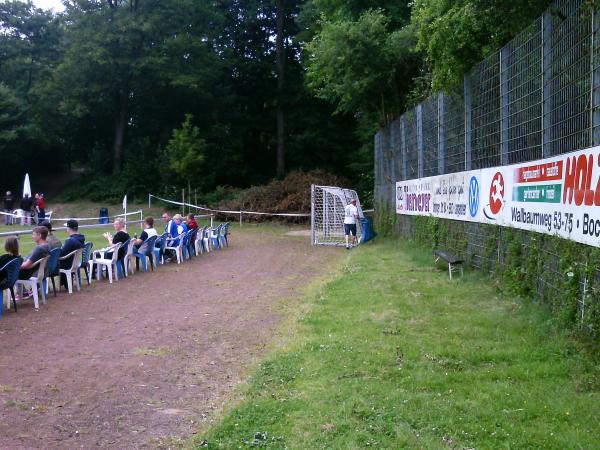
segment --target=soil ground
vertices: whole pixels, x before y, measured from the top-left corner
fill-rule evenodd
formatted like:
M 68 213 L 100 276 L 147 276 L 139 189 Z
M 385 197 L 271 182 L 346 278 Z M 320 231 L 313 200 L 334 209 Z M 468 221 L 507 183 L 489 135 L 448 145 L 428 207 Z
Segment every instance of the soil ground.
M 94 282 L 71 296 L 62 292 L 35 311 L 30 301 L 25 301 L 17 313 L 7 312 L 0 322 L 0 448 L 166 448 L 183 441 L 200 428 L 229 397 L 235 385 L 244 380 L 248 366 L 265 356 L 267 346 L 273 344 L 283 317 L 282 300 L 299 295 L 308 282 L 345 256 L 343 250 L 310 246 L 305 238 L 285 236 L 287 229 L 249 230 L 241 232 L 235 228 L 228 249 L 213 252 L 180 265 L 172 263 L 150 273 L 140 273 L 111 285 L 106 281 Z

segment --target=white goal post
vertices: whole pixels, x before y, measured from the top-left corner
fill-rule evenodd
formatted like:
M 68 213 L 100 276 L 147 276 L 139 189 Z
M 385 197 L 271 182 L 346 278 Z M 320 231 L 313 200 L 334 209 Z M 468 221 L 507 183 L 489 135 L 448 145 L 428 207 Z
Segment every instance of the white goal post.
M 357 193 L 353 190 L 338 187 L 311 185 L 311 245 L 345 245 L 344 226 L 345 206 L 349 204 L 352 200 L 356 200 L 360 219 L 364 217 Z M 358 242 L 361 242 L 363 231 L 359 220 L 357 226 L 357 234 Z

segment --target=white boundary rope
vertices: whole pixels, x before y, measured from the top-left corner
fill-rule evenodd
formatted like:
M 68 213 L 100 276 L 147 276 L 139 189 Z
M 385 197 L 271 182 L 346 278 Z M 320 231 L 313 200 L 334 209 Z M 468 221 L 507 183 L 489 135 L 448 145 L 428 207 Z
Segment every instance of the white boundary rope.
M 151 198 L 153 198 L 168 203 L 200 209 L 201 210 L 219 213 L 228 214 L 243 215 L 241 214 L 254 215 L 278 216 L 287 217 L 310 217 L 310 213 L 273 213 L 250 211 L 241 210 L 237 211 L 225 210 L 221 210 L 213 209 L 178 201 L 169 200 L 156 196 L 150 193 L 148 198 L 150 206 Z
M 76 217 L 62 218 L 57 218 L 51 217 L 51 221 L 61 221 L 76 220 L 81 221 L 96 220 L 130 216 L 133 215 L 139 215 L 143 210 L 137 210 L 139 211 L 118 214 L 109 216 L 101 217 L 92 217 L 80 218 Z M 16 214 L 1 212 L 0 210 L 0 215 L 9 216 L 20 219 L 28 216 L 20 216 Z

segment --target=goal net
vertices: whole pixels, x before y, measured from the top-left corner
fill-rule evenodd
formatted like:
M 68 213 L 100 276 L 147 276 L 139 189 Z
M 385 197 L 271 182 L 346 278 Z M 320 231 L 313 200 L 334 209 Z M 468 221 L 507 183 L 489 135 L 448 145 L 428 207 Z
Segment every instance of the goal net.
M 353 190 L 336 187 L 311 185 L 311 241 L 312 245 L 345 245 L 344 224 L 345 208 L 354 198 L 359 214 L 360 219 L 364 217 L 357 193 Z M 362 228 L 359 220 L 357 223 L 357 234 L 358 242 L 360 242 L 362 237 Z

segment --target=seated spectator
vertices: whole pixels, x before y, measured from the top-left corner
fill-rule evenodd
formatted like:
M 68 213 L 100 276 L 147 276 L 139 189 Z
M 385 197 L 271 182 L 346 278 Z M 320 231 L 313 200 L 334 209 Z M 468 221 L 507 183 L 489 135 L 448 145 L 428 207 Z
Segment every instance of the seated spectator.
M 191 229 L 198 229 L 199 227 L 194 215 L 190 213 L 187 217 L 187 221 L 186 223 L 188 228 Z
M 189 229 L 187 225 L 183 222 L 183 218 L 180 214 L 176 214 L 173 218 L 177 226 L 177 235 L 179 235 L 185 232 L 189 231 Z
M 191 230 L 193 229 L 198 230 L 199 227 L 194 215 L 195 214 L 190 213 L 187 217 L 187 221 L 186 223 L 189 229 Z M 197 237 L 195 232 L 192 238 L 191 244 L 194 244 Z
M 119 217 L 114 220 L 113 226 L 116 232 L 113 236 L 110 232 L 107 232 L 102 235 L 107 239 L 109 245 L 113 245 L 119 243 L 123 244 L 131 238 L 128 233 L 124 230 L 125 226 L 125 218 Z M 108 249 L 102 249 L 95 252 L 96 257 L 102 257 L 107 259 L 111 259 L 113 255 L 113 251 L 104 251 Z M 127 247 L 122 245 L 119 250 L 118 255 L 118 259 L 122 259 L 125 255 L 127 251 Z M 92 265 L 91 270 L 92 274 L 95 269 L 95 265 Z M 102 256 L 102 252 L 104 255 Z
M 167 245 L 172 246 L 179 246 L 179 241 L 178 236 L 183 232 L 188 230 L 186 225 L 183 222 L 183 217 L 179 214 L 175 214 L 172 219 L 173 225 L 174 225 L 169 233 L 170 243 Z M 165 249 L 170 254 L 164 261 L 169 262 L 174 258 L 174 250 Z
M 109 245 L 113 245 L 119 243 L 123 244 L 130 239 L 129 235 L 125 230 L 125 218 L 119 217 L 114 220 L 113 226 L 116 232 L 114 236 L 107 232 L 102 235 L 108 240 Z M 120 259 L 124 257 L 127 251 L 126 247 L 122 246 L 119 250 L 118 258 Z M 108 252 L 105 257 L 107 259 L 112 257 L 112 252 Z
M 6 238 L 4 246 L 6 253 L 0 256 L 0 269 L 8 263 L 19 256 L 19 242 L 16 236 L 10 236 Z M 6 271 L 0 270 L 0 283 L 5 280 L 7 276 Z
M 165 231 L 165 232 L 169 234 L 168 238 L 169 237 L 174 238 L 178 236 L 177 229 L 177 225 L 169 212 L 165 212 L 164 214 L 163 212 L 162 219 L 166 222 Z
M 65 224 L 67 228 L 67 232 L 69 236 L 65 241 L 61 249 L 60 256 L 63 257 L 71 253 L 76 250 L 83 248 L 85 244 L 85 236 L 78 233 L 78 223 L 75 219 L 71 219 Z M 66 269 L 70 268 L 73 262 L 72 258 L 67 259 L 60 261 L 60 269 Z
M 52 250 L 55 248 L 61 248 L 62 244 L 60 240 L 53 234 L 51 222 L 47 220 L 45 220 L 39 225 L 46 227 L 48 230 L 48 236 L 46 240 L 49 246 L 50 250 Z
M 34 248 L 25 259 L 21 266 L 21 269 L 19 275 L 19 279 L 26 280 L 30 278 L 38 268 L 32 266 L 41 259 L 47 257 L 49 253 L 49 247 L 46 241 L 48 230 L 46 227 L 38 226 L 32 230 L 32 238 L 36 244 Z
M 148 238 L 153 236 L 157 236 L 157 232 L 154 226 L 154 219 L 151 217 L 146 217 L 144 221 L 144 230 L 141 234 L 139 238 L 135 237 L 134 245 L 137 249 Z
M 185 232 L 189 231 L 187 225 L 183 222 L 183 218 L 179 213 L 172 217 L 177 227 L 176 235 L 174 236 L 178 236 Z M 178 239 L 174 241 L 176 246 L 178 243 Z

